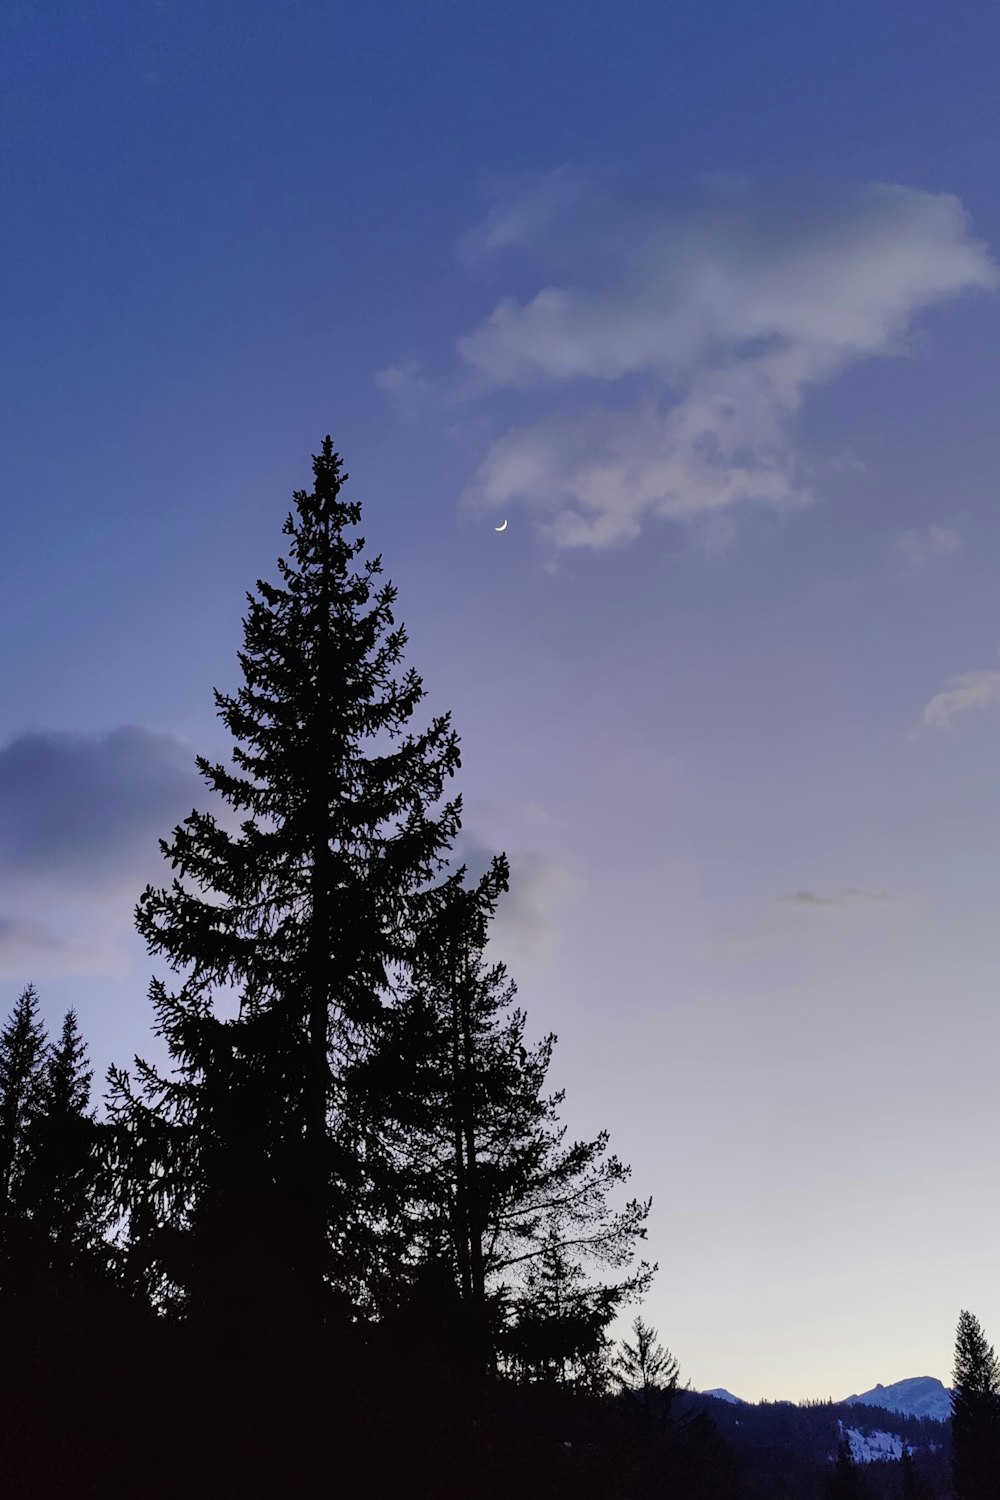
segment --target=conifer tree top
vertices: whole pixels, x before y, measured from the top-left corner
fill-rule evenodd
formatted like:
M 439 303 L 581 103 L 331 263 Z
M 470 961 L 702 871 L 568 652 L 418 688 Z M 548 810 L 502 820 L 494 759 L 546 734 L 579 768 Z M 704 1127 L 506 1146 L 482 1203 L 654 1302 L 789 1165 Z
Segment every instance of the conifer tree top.
M 258 580 L 256 593 L 250 593 L 239 660 L 243 681 L 234 693 L 215 692 L 217 711 L 233 737 L 230 767 L 198 757 L 197 765 L 208 786 L 244 816 L 240 837 L 225 831 L 210 813 L 192 813 L 161 846 L 177 874 L 171 891 L 146 890 L 137 910 L 137 927 L 154 952 L 168 953 L 176 969 L 191 964 L 200 980 L 263 990 L 288 983 L 308 944 L 329 943 L 331 922 L 345 942 L 349 937 L 368 942 L 368 960 L 355 956 L 354 971 L 367 987 L 382 974 L 390 930 L 403 922 L 414 893 L 437 875 L 459 826 L 460 798 L 432 812 L 460 761 L 458 742 L 447 713 L 419 733 L 405 731 L 425 692 L 413 669 L 397 674 L 406 643 L 405 629 L 394 621 L 395 586 L 375 583 L 383 568 L 380 555 L 351 568 L 365 547 L 364 536 L 347 534 L 361 522 L 361 504 L 340 498 L 347 476 L 328 436 L 313 459 L 314 488 L 297 491 L 282 532 L 292 540 L 286 557 L 278 558 L 279 583 Z M 215 899 L 208 903 L 181 882 L 184 877 Z

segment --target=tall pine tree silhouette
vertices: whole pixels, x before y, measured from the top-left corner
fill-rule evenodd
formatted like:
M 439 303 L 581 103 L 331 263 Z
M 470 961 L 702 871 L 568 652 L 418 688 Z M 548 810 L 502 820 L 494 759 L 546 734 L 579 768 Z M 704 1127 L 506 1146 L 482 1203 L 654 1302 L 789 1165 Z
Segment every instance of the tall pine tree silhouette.
M 208 788 L 242 820 L 237 834 L 210 812 L 193 812 L 161 846 L 176 873 L 169 889 L 147 888 L 136 909 L 137 930 L 183 979 L 175 994 L 155 980 L 151 997 L 175 1067 L 168 1079 L 137 1059 L 138 1089 L 122 1070 L 112 1070 L 111 1108 L 129 1212 L 161 1261 L 162 1279 L 189 1309 L 230 1306 L 237 1322 L 252 1304 L 284 1294 L 286 1315 L 300 1326 L 322 1324 L 330 1282 L 349 1289 L 357 1280 L 361 1240 L 352 1234 L 364 1171 L 341 1125 L 341 1070 L 380 1025 L 385 998 L 408 961 L 408 939 L 424 889 L 436 878 L 459 825 L 459 798 L 434 811 L 459 763 L 458 742 L 446 713 L 420 733 L 405 732 L 424 694 L 415 671 L 396 677 L 407 635 L 393 620 L 394 586 L 378 586 L 379 556 L 352 570 L 366 543 L 356 534 L 362 507 L 340 498 L 346 475 L 328 437 L 313 462 L 314 489 L 297 492 L 283 531 L 291 539 L 277 585 L 259 581 L 244 621 L 243 684 L 234 695 L 215 694 L 218 713 L 233 738 L 232 766 L 196 761 Z M 238 1015 L 219 1018 L 219 996 L 236 996 Z
M 956 1500 L 995 1500 L 1000 1493 L 1000 1364 L 977 1319 L 964 1309 L 957 1324 L 952 1398 L 953 1483 Z

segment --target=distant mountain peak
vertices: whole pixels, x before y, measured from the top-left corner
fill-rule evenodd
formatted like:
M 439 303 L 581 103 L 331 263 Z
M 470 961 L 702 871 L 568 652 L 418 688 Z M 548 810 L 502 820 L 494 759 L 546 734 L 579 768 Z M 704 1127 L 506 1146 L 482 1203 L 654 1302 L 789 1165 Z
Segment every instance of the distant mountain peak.
M 929 1417 L 938 1420 L 949 1420 L 951 1409 L 951 1393 L 937 1377 L 921 1376 L 897 1381 L 887 1386 L 880 1383 L 869 1391 L 847 1397 L 842 1404 L 848 1405 L 855 1404 L 874 1406 L 905 1415 L 921 1418 Z
M 700 1394 L 713 1397 L 727 1402 L 731 1404 L 746 1404 L 742 1398 L 737 1397 L 724 1388 L 713 1388 L 702 1392 Z

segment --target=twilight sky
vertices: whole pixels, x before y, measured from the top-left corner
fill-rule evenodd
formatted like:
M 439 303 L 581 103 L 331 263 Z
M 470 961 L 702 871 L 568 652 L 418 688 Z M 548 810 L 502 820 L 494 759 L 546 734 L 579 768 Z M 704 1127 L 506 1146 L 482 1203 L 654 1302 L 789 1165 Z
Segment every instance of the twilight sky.
M 151 1047 L 146 987 L 156 967 L 130 929 L 142 884 L 166 878 L 155 841 L 203 798 L 192 756 L 226 752 L 211 690 L 235 687 L 244 590 L 273 573 L 283 517 L 327 430 L 345 458 L 372 552 L 382 552 L 432 713 L 450 707 L 463 742 L 464 848 L 474 872 L 505 848 L 515 876 L 492 946 L 508 963 L 534 1034 L 559 1033 L 552 1085 L 568 1088 L 564 1118 L 575 1133 L 609 1128 L 639 1196 L 654 1195 L 648 1253 L 662 1268 L 644 1309 L 696 1388 L 722 1384 L 748 1399 L 840 1396 L 916 1374 L 949 1375 L 957 1311 L 968 1306 L 1000 1338 L 1000 922 L 1000 511 L 1000 215 L 999 11 L 993 2 L 734 0 L 421 0 L 175 0 L 12 4 L 0 16 L 3 231 L 0 241 L 0 639 L 0 998 L 4 1014 L 30 978 L 51 1024 L 74 1002 L 98 1072 Z

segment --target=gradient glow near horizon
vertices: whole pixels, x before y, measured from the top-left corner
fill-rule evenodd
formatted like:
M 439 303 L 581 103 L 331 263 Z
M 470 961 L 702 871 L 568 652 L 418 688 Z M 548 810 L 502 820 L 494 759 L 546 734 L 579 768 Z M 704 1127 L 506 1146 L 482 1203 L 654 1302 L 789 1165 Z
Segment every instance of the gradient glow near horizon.
M 728 3 L 348 4 L 163 1 L 119 9 L 16 4 L 0 19 L 5 151 L 1 390 L 3 694 L 0 698 L 0 986 L 4 1012 L 31 979 L 52 1025 L 75 1002 L 97 1071 L 154 1050 L 145 988 L 156 968 L 130 930 L 142 884 L 167 878 L 155 841 L 203 799 L 192 756 L 226 752 L 210 691 L 234 687 L 245 590 L 274 572 L 284 514 L 327 430 L 344 456 L 371 552 L 382 553 L 432 713 L 450 707 L 463 742 L 464 855 L 476 874 L 495 849 L 509 852 L 514 880 L 492 944 L 517 982 L 532 1034 L 559 1033 L 554 1070 L 572 1133 L 609 1129 L 638 1196 L 654 1196 L 647 1254 L 661 1269 L 643 1310 L 696 1388 L 724 1386 L 747 1399 L 842 1396 L 913 1375 L 949 1377 L 955 1324 L 963 1306 L 1000 1338 L 1000 603 L 1000 201 L 994 72 L 1000 17 L 994 5 Z

